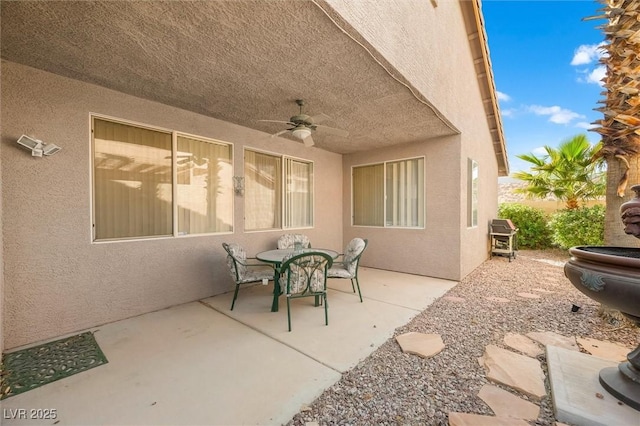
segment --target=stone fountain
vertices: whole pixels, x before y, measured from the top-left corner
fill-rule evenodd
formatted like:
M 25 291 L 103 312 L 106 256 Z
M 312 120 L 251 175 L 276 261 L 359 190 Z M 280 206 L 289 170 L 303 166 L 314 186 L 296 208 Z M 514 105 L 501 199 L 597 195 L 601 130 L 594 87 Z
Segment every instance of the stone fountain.
M 618 310 L 625 316 L 640 326 L 640 248 L 597 246 L 580 246 L 569 249 L 572 259 L 564 265 L 565 275 L 577 289 L 594 300 Z M 627 355 L 627 361 L 616 367 L 605 368 L 600 371 L 599 380 L 602 386 L 616 398 L 633 408 L 640 411 L 640 344 L 638 347 Z M 621 217 L 627 234 L 640 238 L 640 185 L 636 185 L 631 188 L 636 194 L 635 198 L 621 206 Z

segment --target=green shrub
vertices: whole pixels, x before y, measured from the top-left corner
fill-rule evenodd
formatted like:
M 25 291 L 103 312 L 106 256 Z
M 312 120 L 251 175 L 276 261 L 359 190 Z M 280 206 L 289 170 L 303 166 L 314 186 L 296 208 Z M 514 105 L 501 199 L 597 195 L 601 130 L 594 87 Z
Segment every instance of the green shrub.
M 547 225 L 549 219 L 542 209 L 540 209 L 515 203 L 500 203 L 498 214 L 499 218 L 510 219 L 515 226 L 519 229 L 517 236 L 518 248 L 541 249 L 551 247 L 551 233 Z
M 601 205 L 596 205 L 592 207 L 583 207 L 572 210 L 560 210 L 554 213 L 549 223 L 554 244 L 564 249 L 579 245 L 602 245 L 604 241 L 604 227 L 605 207 Z

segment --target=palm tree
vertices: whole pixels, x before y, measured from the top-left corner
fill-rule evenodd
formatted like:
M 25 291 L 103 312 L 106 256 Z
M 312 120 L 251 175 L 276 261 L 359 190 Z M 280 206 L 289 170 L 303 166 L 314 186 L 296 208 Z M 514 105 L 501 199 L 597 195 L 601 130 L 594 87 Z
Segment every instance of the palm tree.
M 605 185 L 602 172 L 600 166 L 602 162 L 592 160 L 600 149 L 600 143 L 592 147 L 585 134 L 579 134 L 562 142 L 557 149 L 549 146 L 544 146 L 545 155 L 537 156 L 533 153 L 518 155 L 517 157 L 532 164 L 529 172 L 515 172 L 512 176 L 527 183 L 527 187 L 516 190 L 531 197 L 544 198 L 552 195 L 565 202 L 567 209 L 576 209 L 580 206 L 578 202 L 597 198 L 604 195 Z
M 592 129 L 601 134 L 603 146 L 597 155 L 606 160 L 607 172 L 605 229 L 605 245 L 638 246 L 637 240 L 624 234 L 619 215 L 619 206 L 633 196 L 627 189 L 629 183 L 634 184 L 640 183 L 640 77 L 640 35 L 640 0 L 599 0 L 604 6 L 602 15 L 586 19 L 597 19 L 606 18 L 607 22 L 600 27 L 604 32 L 606 43 L 603 48 L 606 53 L 600 60 L 606 67 L 606 76 L 604 80 L 605 99 L 599 102 L 604 105 L 596 109 L 604 114 L 604 118 L 595 122 L 599 127 Z

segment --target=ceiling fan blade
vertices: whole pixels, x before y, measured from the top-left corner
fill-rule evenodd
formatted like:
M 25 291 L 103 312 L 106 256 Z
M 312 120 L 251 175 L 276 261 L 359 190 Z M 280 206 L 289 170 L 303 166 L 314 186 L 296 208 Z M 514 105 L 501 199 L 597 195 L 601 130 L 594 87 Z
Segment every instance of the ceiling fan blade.
M 321 131 L 326 133 L 344 137 L 347 137 L 349 134 L 349 132 L 345 130 L 330 127 L 321 125 L 316 125 L 317 129 Z
M 316 124 L 320 123 L 324 121 L 331 120 L 331 117 L 323 113 L 321 113 L 310 117 L 313 123 Z
M 283 130 L 271 135 L 271 137 L 275 137 L 285 133 L 290 131 L 288 130 L 290 129 L 286 129 L 284 130 Z
M 311 135 L 310 135 L 303 139 L 303 142 L 306 147 L 310 147 L 314 145 L 314 141 Z
M 289 122 L 291 121 L 273 120 L 265 120 L 261 119 L 256 121 L 264 122 L 281 123 L 290 125 L 294 125 L 296 124 Z

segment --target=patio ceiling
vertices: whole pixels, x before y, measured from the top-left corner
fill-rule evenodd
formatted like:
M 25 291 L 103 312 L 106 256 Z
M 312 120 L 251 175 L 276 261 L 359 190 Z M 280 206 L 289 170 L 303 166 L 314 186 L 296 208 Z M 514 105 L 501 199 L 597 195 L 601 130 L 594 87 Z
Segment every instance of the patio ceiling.
M 116 1 L 21 1 L 1 2 L 2 58 L 19 63 L 269 133 L 274 133 L 285 128 L 281 124 L 258 122 L 259 119 L 287 120 L 299 110 L 294 99 L 305 98 L 309 114 L 325 113 L 333 119 L 322 124 L 348 130 L 349 138 L 315 132 L 313 136 L 317 147 L 337 153 L 347 153 L 428 139 L 457 133 L 456 129 L 438 114 L 426 99 L 417 99 L 405 85 L 392 78 L 380 64 L 375 52 L 370 53 L 333 23 L 327 14 L 313 2 L 296 0 L 272 2 L 235 0 L 231 1 L 156 1 L 152 2 Z

